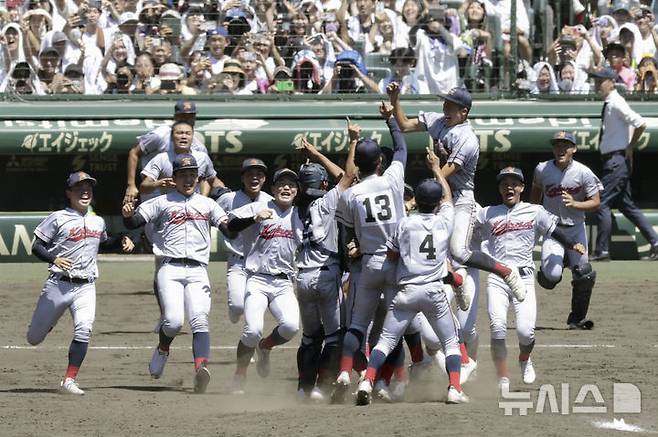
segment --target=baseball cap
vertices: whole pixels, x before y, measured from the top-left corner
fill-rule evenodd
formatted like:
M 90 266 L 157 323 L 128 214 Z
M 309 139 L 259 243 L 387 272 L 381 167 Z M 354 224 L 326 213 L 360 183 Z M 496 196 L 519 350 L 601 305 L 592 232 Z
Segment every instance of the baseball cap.
M 211 29 L 209 29 L 206 33 L 207 37 L 220 36 L 225 38 L 228 37 L 228 32 L 226 28 L 222 26 L 218 26 L 218 27 Z
M 455 87 L 450 90 L 447 94 L 439 94 L 439 96 L 445 100 L 449 101 L 466 108 L 470 110 L 472 106 L 472 98 L 470 94 L 466 89 L 462 88 Z
M 87 173 L 82 171 L 77 171 L 79 172 L 74 172 L 69 175 L 67 179 L 66 186 L 70 188 L 79 183 L 87 180 L 91 182 L 93 186 L 97 185 L 97 180 L 92 177 Z
M 441 198 L 442 198 L 443 192 L 441 185 L 434 179 L 427 178 L 429 179 L 425 179 L 418 184 L 414 192 L 415 196 L 416 203 L 422 205 L 437 205 Z
M 176 101 L 174 113 L 177 114 L 196 114 L 196 106 L 194 102 L 189 100 L 181 100 Z
M 355 162 L 358 167 L 364 164 L 370 164 L 378 160 L 382 152 L 377 142 L 371 139 L 362 139 L 357 143 L 355 153 Z
M 242 174 L 246 171 L 252 168 L 258 168 L 267 173 L 268 169 L 266 165 L 261 159 L 255 158 L 250 158 L 244 160 L 241 167 L 241 174 Z
M 558 140 L 562 140 L 567 141 L 573 144 L 574 145 L 576 145 L 576 141 L 575 136 L 573 132 L 561 131 L 559 131 L 554 134 L 551 140 L 551 144 L 555 144 Z
M 64 76 L 68 78 L 78 78 L 83 77 L 83 72 L 81 67 L 76 64 L 70 64 L 66 69 L 64 73 Z
M 326 170 L 323 166 L 316 163 L 310 163 L 301 165 L 298 173 L 303 192 L 308 196 L 317 198 L 323 196 L 327 191 L 320 189 L 322 181 L 328 181 L 328 174 Z
M 298 175 L 292 170 L 287 168 L 283 168 L 278 170 L 274 173 L 273 182 L 274 183 L 275 183 L 280 179 L 286 176 L 291 177 L 297 184 L 299 181 Z
M 133 22 L 136 23 L 138 22 L 138 15 L 132 12 L 125 12 L 120 15 L 119 20 L 119 25 L 122 25 Z
M 602 67 L 590 73 L 590 76 L 595 78 L 602 79 L 608 79 L 615 80 L 618 76 L 617 72 L 613 69 L 609 67 Z
M 499 183 L 505 176 L 510 176 L 515 177 L 523 183 L 525 182 L 524 179 L 523 173 L 521 169 L 514 167 L 510 166 L 502 169 L 498 174 L 496 178 L 496 179 Z
M 182 75 L 181 69 L 177 64 L 171 63 L 166 63 L 161 66 L 159 70 L 159 77 L 161 81 L 172 80 L 180 80 Z
M 68 39 L 65 33 L 60 31 L 55 31 L 57 32 L 54 32 L 51 38 L 51 44 L 55 44 L 55 43 L 64 41 L 68 41 Z
M 612 10 L 614 11 L 614 12 L 623 10 L 628 11 L 630 11 L 631 7 L 632 7 L 631 2 L 632 1 L 626 0 L 616 0 L 613 4 Z
M 193 155 L 189 154 L 180 154 L 176 156 L 176 157 L 173 163 L 173 173 L 177 173 L 175 172 L 186 169 L 198 169 L 198 165 L 196 160 Z
M 51 45 L 50 46 L 46 46 L 40 51 L 39 56 L 42 56 L 46 54 L 51 53 L 55 54 L 59 57 L 59 53 L 56 48 Z

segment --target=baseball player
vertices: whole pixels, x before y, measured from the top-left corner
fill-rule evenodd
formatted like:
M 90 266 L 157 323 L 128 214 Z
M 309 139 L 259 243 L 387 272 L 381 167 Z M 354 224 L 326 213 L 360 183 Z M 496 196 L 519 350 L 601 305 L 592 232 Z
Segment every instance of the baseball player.
M 250 158 L 243 161 L 241 169 L 241 175 L 242 189 L 235 192 L 226 192 L 217 199 L 218 204 L 228 213 L 236 209 L 252 203 L 265 203 L 273 199 L 270 195 L 262 191 L 268 169 L 262 160 L 255 158 Z M 229 319 L 233 323 L 237 323 L 244 312 L 244 300 L 247 275 L 244 266 L 245 247 L 242 235 L 238 234 L 235 239 L 225 239 L 226 245 L 230 252 L 227 263 L 227 286 Z
M 586 253 L 582 244 L 572 240 L 557 224 L 557 218 L 539 205 L 522 202 L 520 198 L 525 186 L 523 174 L 519 168 L 507 167 L 500 171 L 497 177 L 499 191 L 503 204 L 480 209 L 476 215 L 476 226 L 480 227 L 483 235 L 487 240 L 489 252 L 496 258 L 518 270 L 525 283 L 528 292 L 524 300 L 520 301 L 514 296 L 509 287 L 499 276 L 490 274 L 487 281 L 488 309 L 491 331 L 491 353 L 497 371 L 499 387 L 506 394 L 509 390 L 509 377 L 506 360 L 507 352 L 505 342 L 507 326 L 507 314 L 510 302 L 513 306 L 516 320 L 516 329 L 519 341 L 519 363 L 523 382 L 530 385 L 535 381 L 536 375 L 530 355 L 535 343 L 535 329 L 537 308 L 534 284 L 534 266 L 532 254 L 536 239 L 540 236 L 553 239 L 565 247 L 580 253 Z
M 37 258 L 49 264 L 49 275 L 44 285 L 27 332 L 27 341 L 32 345 L 39 345 L 68 308 L 71 313 L 74 327 L 74 335 L 69 349 L 67 370 L 60 386 L 60 393 L 83 396 L 84 392 L 75 380 L 86 354 L 95 316 L 96 293 L 95 282 L 98 277 L 97 258 L 99 247 L 112 248 L 119 242 L 124 252 L 130 252 L 134 247 L 132 241 L 125 236 L 114 239 L 108 239 L 104 219 L 88 211 L 93 199 L 93 188 L 98 182 L 85 172 L 79 171 L 69 175 L 66 184 L 66 194 L 70 205 L 65 209 L 53 212 L 38 225 L 34 232 L 35 237 L 32 252 Z
M 567 319 L 567 324 L 570 329 L 591 329 L 595 323 L 586 318 L 596 274 L 588 260 L 587 249 L 588 245 L 585 224 L 585 212 L 592 212 L 597 210 L 600 204 L 600 192 L 604 189 L 597 176 L 586 166 L 574 160 L 573 156 L 577 151 L 575 135 L 571 132 L 559 131 L 553 137 L 551 141 L 554 159 L 539 163 L 535 169 L 530 202 L 543 205 L 546 210 L 558 217 L 558 227 L 570 238 L 582 244 L 586 249 L 584 254 L 571 250 L 565 250 L 555 239 L 548 238 L 543 241 L 541 267 L 537 275 L 538 284 L 547 289 L 552 289 L 561 281 L 565 255 L 567 259 L 567 264 L 572 270 L 572 288 L 571 311 Z
M 349 327 L 344 337 L 339 376 L 336 381 L 336 389 L 332 397 L 333 402 L 341 402 L 351 382 L 350 374 L 354 363 L 354 355 L 364 344 L 368 327 L 372 321 L 378 304 L 380 293 L 385 292 L 385 302 L 389 303 L 395 291 L 392 264 L 386 261 L 386 241 L 405 214 L 404 199 L 404 170 L 407 158 L 407 150 L 406 143 L 396 120 L 392 115 L 393 107 L 382 102 L 380 112 L 388 125 L 394 144 L 394 152 L 391 163 L 381 176 L 377 174 L 382 162 L 382 150 L 375 141 L 368 139 L 360 140 L 356 145 L 355 162 L 359 169 L 360 182 L 346 190 L 340 199 L 336 217 L 345 229 L 345 241 L 349 243 L 355 236 L 359 243 L 361 255 L 361 268 L 348 311 L 350 318 Z
M 123 203 L 134 202 L 139 194 L 138 185 L 134 182 L 138 167 L 142 170 L 150 160 L 159 153 L 165 152 L 170 149 L 171 127 L 167 125 L 163 125 L 144 135 L 138 137 L 138 143 L 131 148 L 128 155 L 127 168 L 127 186 L 124 197 Z M 196 104 L 192 101 L 184 100 L 180 100 L 176 102 L 174 110 L 174 122 L 184 121 L 194 127 L 196 119 Z M 193 150 L 202 152 L 207 154 L 207 150 L 203 143 L 199 138 L 195 136 L 191 146 Z
M 312 162 L 302 165 L 298 173 L 300 181 L 301 193 L 298 204 L 304 225 L 303 244 L 297 257 L 298 274 L 296 284 L 302 324 L 302 339 L 297 355 L 299 378 L 298 393 L 302 396 L 308 396 L 315 401 L 324 401 L 326 390 L 336 378 L 340 356 L 341 324 L 340 300 L 341 273 L 338 245 L 338 229 L 335 218 L 335 213 L 340 195 L 352 184 L 356 170 L 351 164 L 345 172 L 319 152 L 314 146 L 304 139 L 300 147 Z M 347 162 L 353 163 L 358 132 L 349 129 L 351 139 Z M 329 175 L 339 183 L 327 192 Z
M 479 250 L 473 250 L 470 246 L 473 224 L 477 205 L 474 198 L 474 179 L 479 153 L 479 141 L 468 121 L 468 117 L 472 104 L 472 98 L 466 89 L 454 88 L 447 94 L 440 96 L 444 99 L 443 114 L 432 112 L 419 112 L 418 118 L 409 119 L 402 110 L 399 100 L 399 84 L 391 83 L 387 89 L 395 116 L 403 132 L 428 131 L 445 162 L 441 169 L 451 186 L 455 208 L 455 225 L 450 241 L 450 253 L 454 260 L 463 265 L 494 273 L 503 278 L 519 301 L 523 300 L 525 296 L 524 284 L 517 270 L 495 260 L 484 252 Z M 467 290 L 472 300 L 476 301 L 475 290 Z
M 154 254 L 162 260 L 157 276 L 157 283 L 164 317 L 159 329 L 159 342 L 154 351 L 149 366 L 150 375 L 157 380 L 162 376 L 169 354 L 171 344 L 181 328 L 186 314 L 193 334 L 192 343 L 195 370 L 194 389 L 195 393 L 204 393 L 210 380 L 210 373 L 207 366 L 210 349 L 210 340 L 208 332 L 208 316 L 211 305 L 211 292 L 207 271 L 211 243 L 210 226 L 215 226 L 226 232 L 226 214 L 216 202 L 196 192 L 199 176 L 199 165 L 192 154 L 179 154 L 173 162 L 173 180 L 176 190 L 142 203 L 135 212 L 132 202 L 123 205 L 122 214 L 127 228 L 134 229 L 147 223 L 154 223 L 158 237 L 154 242 Z
M 237 348 L 237 363 L 233 386 L 233 394 L 243 394 L 248 366 L 255 350 L 257 354 L 257 372 L 262 377 L 267 377 L 270 372 L 270 353 L 272 348 L 290 341 L 299 329 L 299 308 L 293 285 L 295 255 L 303 239 L 303 224 L 297 209 L 293 204 L 298 192 L 298 176 L 294 171 L 284 168 L 274 173 L 272 192 L 275 198 L 268 202 L 251 203 L 230 212 L 228 227 L 231 232 L 242 232 L 245 244 L 245 269 L 248 274 L 244 305 L 244 329 Z M 264 323 L 264 313 L 268 308 L 278 323 L 269 336 L 262 338 Z
M 442 278 L 447 275 L 446 261 L 454 214 L 449 185 L 438 169 L 438 159 L 436 164 L 439 180 L 429 179 L 422 181 L 415 190 L 416 205 L 419 213 L 402 219 L 387 243 L 387 258 L 392 261 L 397 261 L 396 278 L 401 288 L 394 298 L 385 319 L 381 336 L 370 357 L 365 377 L 359 384 L 356 401 L 357 405 L 366 405 L 370 403 L 370 397 L 379 367 L 383 364 L 388 353 L 392 351 L 412 320 L 420 312 L 424 313 L 446 352 L 446 365 L 450 382 L 447 399 L 448 403 L 468 403 L 468 398 L 461 389 L 460 380 L 461 362 L 456 329 L 446 296 L 443 290 Z M 436 208 L 441 203 L 437 214 Z

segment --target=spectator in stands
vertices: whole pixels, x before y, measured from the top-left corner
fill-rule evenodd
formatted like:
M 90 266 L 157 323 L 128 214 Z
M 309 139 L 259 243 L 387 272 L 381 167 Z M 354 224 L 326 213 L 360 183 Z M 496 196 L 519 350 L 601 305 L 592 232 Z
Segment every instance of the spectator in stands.
M 555 67 L 571 61 L 575 63 L 579 70 L 585 73 L 601 63 L 603 58 L 600 47 L 589 33 L 584 26 L 580 25 L 575 27 L 569 26 L 563 27 L 560 37 L 554 41 L 549 51 L 548 56 L 549 62 Z
M 557 78 L 559 91 L 563 94 L 586 94 L 590 92 L 590 86 L 587 80 L 587 74 L 580 69 L 574 61 L 568 61 L 559 65 L 557 71 Z
M 212 76 L 212 67 L 210 61 L 206 55 L 206 53 L 201 51 L 196 51 L 189 57 L 188 64 L 190 67 L 190 71 L 186 83 L 188 87 L 193 88 L 196 92 L 196 94 L 207 94 L 209 90 Z
M 29 64 L 23 60 L 15 64 L 0 84 L 0 93 L 10 92 L 18 94 L 23 94 L 44 95 L 45 93 L 37 76 L 32 70 Z
M 117 87 L 117 76 L 119 68 L 134 65 L 134 60 L 129 59 L 128 52 L 129 38 L 121 34 L 116 34 L 114 39 L 110 47 L 107 51 L 101 63 L 101 72 L 103 80 L 108 84 L 107 89 L 111 90 Z M 130 84 L 126 85 L 121 83 L 120 91 L 128 88 Z M 122 78 L 127 76 L 124 71 Z
M 540 61 L 533 66 L 534 75 L 535 75 L 534 85 L 530 92 L 536 95 L 557 94 L 558 90 L 557 82 L 554 71 L 551 65 L 547 62 Z
M 335 62 L 335 52 L 334 47 L 331 41 L 338 37 L 334 32 L 328 37 L 323 34 L 317 34 L 308 38 L 308 44 L 313 52 L 321 68 L 320 71 L 321 76 L 319 81 L 323 84 L 330 80 L 333 75 L 333 73 Z
M 108 36 L 112 37 L 117 30 L 122 33 L 127 35 L 130 39 L 134 48 L 136 44 L 136 36 L 138 24 L 138 16 L 133 12 L 123 12 L 119 17 L 118 25 L 117 29 L 113 32 L 107 32 L 105 35 L 107 39 Z M 110 37 L 106 41 L 106 46 L 110 46 Z
M 203 50 L 206 44 L 206 34 L 204 31 L 203 27 L 205 19 L 204 20 L 203 9 L 194 7 L 196 8 L 190 8 L 182 17 L 183 24 L 181 30 L 181 34 L 183 42 L 181 49 L 181 55 L 184 59 L 188 58 L 189 54 L 195 51 L 199 51 Z
M 276 67 L 284 64 L 282 59 L 278 56 L 278 52 L 274 51 L 273 37 L 265 33 L 255 34 L 255 38 L 253 42 L 253 47 L 258 59 L 258 64 L 257 77 L 261 80 L 266 80 L 271 81 Z
M 416 71 L 420 94 L 433 94 L 446 93 L 451 89 L 459 86 L 460 82 L 457 53 L 462 47 L 462 43 L 458 36 L 450 33 L 444 25 L 446 17 L 430 16 L 428 23 L 420 27 L 415 35 Z
M 634 89 L 636 78 L 636 72 L 624 64 L 624 59 L 626 58 L 627 52 L 625 47 L 619 43 L 615 42 L 610 42 L 605 51 L 605 58 L 610 67 L 616 71 L 618 75 L 617 78 L 617 83 L 623 83 L 627 90 L 630 90 Z
M 28 57 L 37 55 L 41 50 L 41 42 L 46 33 L 52 28 L 52 20 L 50 15 L 46 10 L 38 8 L 40 9 L 30 9 L 22 18 L 22 24 L 23 36 L 25 39 L 25 47 Z
M 379 92 L 378 84 L 368 76 L 366 67 L 361 56 L 358 52 L 353 50 L 349 51 L 343 51 L 336 56 L 336 62 L 332 79 L 325 84 L 321 92 L 322 94 L 339 93 L 354 93 Z
M 338 11 L 336 16 L 340 24 L 340 36 L 343 41 L 352 46 L 363 38 L 365 41 L 364 53 L 370 53 L 374 48 L 366 36 L 367 36 L 375 22 L 375 0 L 357 0 L 354 3 L 357 11 L 356 15 L 348 17 L 347 11 L 349 2 L 346 0 L 342 0 L 341 8 Z
M 398 82 L 400 89 L 400 94 L 419 94 L 419 85 L 415 73 L 411 71 L 415 64 L 415 55 L 412 49 L 408 48 L 396 48 L 390 54 L 389 59 L 392 71 L 390 75 L 380 81 L 378 85 L 379 93 L 386 94 L 386 87 L 392 82 Z
M 229 58 L 224 51 L 228 44 L 228 32 L 222 25 L 215 28 L 208 30 L 206 34 L 206 38 L 208 46 L 208 59 L 211 65 L 211 71 L 213 75 L 220 74 L 223 69 L 225 61 L 229 59 Z
M 618 33 L 618 25 L 612 16 L 604 15 L 593 20 L 594 25 L 590 32 L 593 40 L 600 49 L 603 50 L 607 47 L 608 42 L 612 40 Z
M 37 75 L 41 83 L 43 89 L 46 94 L 51 94 L 55 91 L 50 86 L 58 74 L 57 69 L 60 59 L 59 54 L 54 47 L 45 47 L 39 55 L 39 62 L 37 71 Z
M 509 58 L 511 51 L 511 43 L 510 39 L 511 31 L 511 0 L 485 0 L 485 7 L 488 16 L 496 16 L 500 20 L 502 33 L 502 38 L 504 42 L 504 54 L 505 58 Z M 531 61 L 532 57 L 532 50 L 530 46 L 529 38 L 530 26 L 528 14 L 523 0 L 516 0 L 516 5 L 517 11 L 516 20 L 519 54 L 524 60 Z
M 632 4 L 631 0 L 615 0 L 613 6 L 612 11 L 612 15 L 615 20 L 619 26 L 632 21 L 632 17 L 630 11 Z
M 155 70 L 157 72 L 161 66 L 172 61 L 172 55 L 171 44 L 167 41 L 162 41 L 161 45 L 154 47 L 147 51 L 152 54 Z
M 50 4 L 54 7 L 50 12 L 52 19 L 53 26 L 53 30 L 58 31 L 62 31 L 66 25 L 70 16 L 78 13 L 78 7 L 76 3 L 72 0 L 53 0 Z
M 168 94 L 173 94 L 194 95 L 197 93 L 194 89 L 187 86 L 184 81 L 185 77 L 179 65 L 172 63 L 168 63 L 161 66 L 158 77 L 160 81 L 160 85 L 159 89 L 155 90 L 155 93 L 163 95 Z
M 375 23 L 372 25 L 368 34 L 368 44 L 366 45 L 372 47 L 371 53 L 390 54 L 392 50 L 397 47 L 397 29 L 394 27 L 397 20 L 396 15 L 393 11 L 385 9 L 384 11 L 377 12 L 375 15 Z
M 427 13 L 427 9 L 420 0 L 405 0 L 402 6 L 401 14 L 398 19 L 397 25 L 398 29 L 398 36 L 397 47 L 405 47 L 410 45 L 409 38 L 410 32 L 415 34 L 417 27 L 424 23 Z
M 293 82 L 293 72 L 289 68 L 284 66 L 280 66 L 275 69 L 273 76 L 273 82 L 268 88 L 268 94 L 291 94 L 295 92 L 295 86 Z
M 152 94 L 156 90 L 160 88 L 160 80 L 155 75 L 154 63 L 151 55 L 147 52 L 143 52 L 136 58 L 135 67 L 135 72 L 130 90 L 130 94 Z
M 254 94 L 265 93 L 269 84 L 268 78 L 261 79 L 259 80 L 256 75 L 258 64 L 258 59 L 256 53 L 253 51 L 249 51 L 245 50 L 240 53 L 239 60 L 246 78 L 245 81 L 244 88 Z
M 21 30 L 18 24 L 14 23 L 8 23 L 2 30 L 0 37 L 0 44 L 2 47 L 2 55 L 4 62 L 4 71 L 5 75 L 12 70 L 17 63 L 26 61 L 25 51 L 23 45 L 23 38 Z
M 84 94 L 85 90 L 83 72 L 81 68 L 76 64 L 70 64 L 67 68 L 64 75 L 60 77 L 59 75 L 53 83 L 53 92 L 57 94 Z
M 648 54 L 655 57 L 658 45 L 658 33 L 656 26 L 655 17 L 651 9 L 645 6 L 643 6 L 633 11 L 634 19 L 640 34 L 640 39 L 636 40 L 636 44 L 639 48 L 638 51 L 641 55 L 643 57 Z
M 638 26 L 633 23 L 626 23 L 619 27 L 619 35 L 618 42 L 625 47 L 626 53 L 630 60 L 629 67 L 635 69 L 643 57 L 642 48 L 642 37 L 638 28 Z
M 641 61 L 638 68 L 638 78 L 635 90 L 640 92 L 651 93 L 656 93 L 658 90 L 657 84 L 658 78 L 658 64 L 655 58 L 651 56 L 646 56 Z
M 471 0 L 464 3 L 460 10 L 464 10 L 463 14 L 459 13 L 463 20 L 461 27 L 463 31 L 460 36 L 463 46 L 458 52 L 458 57 L 466 60 L 464 82 L 468 89 L 472 91 L 479 90 L 488 91 L 490 86 L 490 79 L 492 75 L 493 62 L 491 61 L 491 57 L 493 45 L 491 33 L 487 30 L 486 15 L 486 11 L 483 0 Z
M 303 49 L 296 53 L 293 59 L 292 70 L 292 75 L 295 91 L 296 93 L 303 94 L 309 93 L 314 94 L 320 92 L 324 83 L 322 81 L 322 68 L 313 50 Z M 326 83 L 332 82 L 329 79 Z M 328 89 L 327 93 L 332 92 Z

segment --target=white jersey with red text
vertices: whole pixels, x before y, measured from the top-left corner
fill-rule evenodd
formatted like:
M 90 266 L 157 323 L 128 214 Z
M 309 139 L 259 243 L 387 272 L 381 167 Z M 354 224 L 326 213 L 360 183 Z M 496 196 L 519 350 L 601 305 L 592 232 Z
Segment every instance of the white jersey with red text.
M 230 212 L 229 221 L 234 218 L 247 218 L 255 216 L 259 211 L 267 208 L 273 210 L 272 218 L 253 224 L 243 231 L 244 235 L 245 248 L 250 247 L 245 256 L 245 270 L 251 274 L 257 273 L 271 275 L 283 274 L 291 278 L 295 272 L 295 259 L 297 251 L 303 240 L 303 224 L 298 214 L 297 208 L 293 206 L 284 211 L 279 208 L 273 200 L 266 202 L 252 203 Z
M 550 235 L 556 227 L 557 217 L 545 210 L 542 206 L 524 202 L 520 202 L 510 208 L 503 204 L 481 208 L 476 215 L 476 226 L 483 227 L 482 237 L 488 241 L 488 253 L 499 261 L 515 267 L 534 267 L 532 255 L 536 240 L 540 236 Z
M 210 226 L 217 226 L 226 219 L 226 214 L 222 208 L 210 198 L 195 193 L 188 197 L 177 191 L 146 201 L 139 206 L 136 213 L 141 215 L 148 223 L 154 223 L 156 232 L 158 236 L 154 242 L 153 251 L 156 256 L 172 258 L 189 258 L 207 265 L 209 260 L 211 239 Z
M 98 277 L 97 259 L 99 244 L 107 239 L 106 228 L 103 218 L 89 212 L 82 214 L 71 208 L 67 208 L 52 213 L 41 222 L 34 231 L 34 235 L 45 242 L 48 251 L 58 257 L 67 258 L 73 262 L 73 267 L 66 272 L 53 264 L 49 265 L 49 272 L 77 278 L 94 279 Z
M 361 253 L 366 255 L 385 254 L 387 240 L 394 231 L 398 223 L 405 215 L 404 201 L 403 197 L 404 189 L 404 168 L 401 162 L 393 161 L 382 176 L 372 175 L 364 178 L 357 184 L 346 190 L 340 198 L 336 214 L 336 218 L 347 227 L 353 228 L 359 242 Z
M 266 203 L 274 198 L 270 195 L 262 191 L 259 192 L 257 197 L 253 200 L 242 190 L 234 192 L 226 193 L 216 200 L 217 202 L 227 214 L 232 211 L 252 203 Z M 245 252 L 244 247 L 244 240 L 241 232 L 236 238 L 224 240 L 227 247 L 232 253 L 243 258 Z
M 585 212 L 573 208 L 567 207 L 562 198 L 562 193 L 567 192 L 577 201 L 583 201 L 588 198 L 603 190 L 603 186 L 597 176 L 587 166 L 574 160 L 565 170 L 560 170 L 555 164 L 554 160 L 540 162 L 536 167 L 534 173 L 533 185 L 541 188 L 543 195 L 543 205 L 546 210 L 559 217 L 559 224 L 568 226 L 572 226 L 584 223 L 585 219 Z

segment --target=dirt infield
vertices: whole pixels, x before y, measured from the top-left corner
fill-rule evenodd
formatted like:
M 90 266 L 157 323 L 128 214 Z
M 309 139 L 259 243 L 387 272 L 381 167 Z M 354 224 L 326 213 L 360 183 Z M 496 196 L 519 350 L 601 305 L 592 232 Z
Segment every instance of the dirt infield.
M 315 436 L 462 435 L 526 435 L 585 436 L 612 435 L 620 432 L 596 429 L 591 422 L 621 418 L 652 433 L 658 433 L 658 263 L 636 261 L 597 264 L 598 278 L 590 314 L 597 324 L 592 332 L 565 331 L 570 296 L 568 276 L 554 291 L 539 290 L 537 346 L 533 355 L 538 377 L 534 385 L 522 387 L 515 359 L 518 350 L 512 322 L 508 337 L 512 390 L 529 391 L 534 406 L 526 416 L 505 416 L 499 405 L 493 368 L 489 352 L 486 298 L 482 298 L 479 319 L 480 345 L 478 379 L 464 387 L 472 402 L 467 405 L 448 406 L 443 403 L 446 381 L 436 372 L 421 392 L 409 393 L 409 402 L 361 407 L 299 404 L 295 399 L 296 379 L 295 349 L 300 338 L 272 354 L 272 376 L 264 381 L 250 368 L 246 396 L 229 395 L 236 343 L 242 327 L 228 322 L 225 293 L 224 263 L 213 263 L 210 268 L 214 292 L 211 326 L 211 382 L 206 395 L 192 394 L 193 369 L 189 328 L 176 339 L 163 379 L 154 382 L 148 375 L 147 364 L 158 336 L 151 332 L 157 318 L 156 304 L 151 294 L 152 263 L 144 262 L 101 262 L 101 278 L 98 284 L 97 313 L 90 350 L 79 376 L 80 386 L 88 392 L 83 398 L 57 395 L 57 386 L 64 371 L 71 332 L 70 316 L 65 315 L 43 344 L 36 348 L 27 347 L 25 332 L 46 273 L 44 264 L 0 264 L 1 285 L 0 296 L 0 436 L 90 436 L 99 435 L 162 436 L 209 435 L 246 436 L 293 435 Z M 641 414 L 613 414 L 613 383 L 633 383 L 643 393 Z M 551 384 L 556 393 L 556 408 L 565 413 L 563 406 L 605 406 L 606 413 L 567 414 L 551 413 L 548 401 L 542 414 L 535 412 L 541 384 Z M 596 383 L 605 403 L 596 403 L 590 393 L 583 404 L 573 403 L 582 385 Z M 561 384 L 569 384 L 569 401 L 563 403 Z M 270 318 L 265 329 L 272 329 Z

